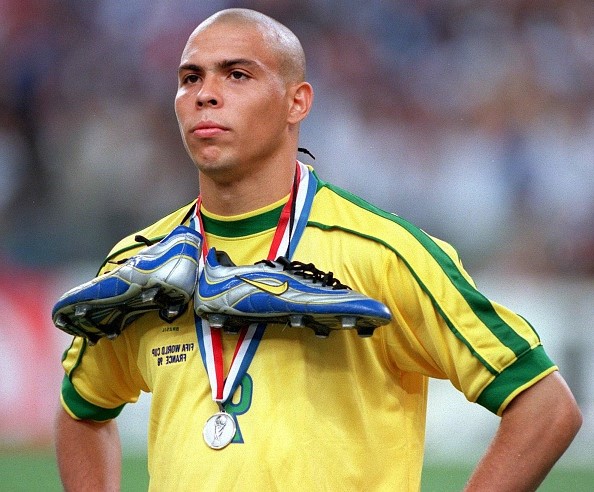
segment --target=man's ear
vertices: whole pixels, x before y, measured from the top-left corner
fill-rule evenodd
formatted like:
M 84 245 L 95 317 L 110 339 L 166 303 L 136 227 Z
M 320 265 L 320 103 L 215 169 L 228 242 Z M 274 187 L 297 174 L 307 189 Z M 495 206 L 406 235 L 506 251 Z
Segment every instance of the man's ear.
M 292 96 L 289 102 L 290 104 L 288 115 L 288 123 L 294 125 L 302 121 L 308 114 L 312 106 L 314 94 L 312 86 L 306 82 L 302 82 L 292 87 L 290 93 Z

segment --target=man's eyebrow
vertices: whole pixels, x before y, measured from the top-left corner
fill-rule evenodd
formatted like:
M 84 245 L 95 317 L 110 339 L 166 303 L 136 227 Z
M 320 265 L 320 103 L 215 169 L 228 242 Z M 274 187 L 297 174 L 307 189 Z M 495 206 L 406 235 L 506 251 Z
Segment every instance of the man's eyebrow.
M 238 65 L 249 66 L 253 66 L 255 67 L 260 65 L 254 60 L 243 58 L 236 59 L 224 60 L 218 64 L 221 68 L 226 69 Z
M 254 60 L 243 58 L 234 59 L 224 60 L 216 64 L 217 68 L 222 69 L 228 69 L 234 66 L 240 65 L 241 66 L 248 66 L 257 67 L 261 65 Z M 186 63 L 179 66 L 178 73 L 186 71 L 202 73 L 205 69 L 203 67 L 192 63 Z
M 184 71 L 198 72 L 202 72 L 203 71 L 202 67 L 199 66 L 191 63 L 181 64 L 178 70 L 178 74 Z

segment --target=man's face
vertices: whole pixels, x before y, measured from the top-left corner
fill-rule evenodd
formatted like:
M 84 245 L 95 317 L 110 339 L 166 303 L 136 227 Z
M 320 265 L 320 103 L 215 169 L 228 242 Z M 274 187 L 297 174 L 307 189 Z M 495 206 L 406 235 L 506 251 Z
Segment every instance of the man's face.
M 288 131 L 287 118 L 291 99 L 286 81 L 281 77 L 278 57 L 268 47 L 260 32 L 252 27 L 229 23 L 217 23 L 192 35 L 183 53 L 179 71 L 175 110 L 185 146 L 199 170 L 215 179 L 226 180 L 236 180 L 242 173 L 257 172 L 259 166 L 274 160 L 274 155 L 287 139 Z

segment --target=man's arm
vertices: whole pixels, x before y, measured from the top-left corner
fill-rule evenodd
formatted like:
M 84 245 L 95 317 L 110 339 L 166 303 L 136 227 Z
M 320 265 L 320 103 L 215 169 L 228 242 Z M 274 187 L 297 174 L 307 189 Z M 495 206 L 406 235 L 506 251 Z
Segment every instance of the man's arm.
M 558 372 L 554 372 L 520 394 L 513 400 L 503 413 L 499 428 L 487 451 L 477 466 L 467 485 L 466 491 L 511 491 L 515 492 L 536 490 L 549 471 L 571 443 L 582 423 L 582 415 L 572 394 L 565 382 Z
M 116 491 L 120 489 L 121 471 L 121 447 L 118 429 L 115 420 L 104 423 L 75 420 L 66 413 L 64 409 L 60 408 L 57 418 L 56 427 L 56 450 L 58 466 L 61 478 L 65 491 Z

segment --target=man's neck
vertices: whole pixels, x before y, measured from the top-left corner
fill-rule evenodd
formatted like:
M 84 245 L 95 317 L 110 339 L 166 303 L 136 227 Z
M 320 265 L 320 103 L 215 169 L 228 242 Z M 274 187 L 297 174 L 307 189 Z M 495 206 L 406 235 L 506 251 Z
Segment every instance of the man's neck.
M 211 213 L 224 216 L 238 215 L 262 208 L 281 199 L 290 193 L 294 177 L 294 166 L 290 171 L 287 165 L 285 168 L 279 168 L 271 173 L 256 173 L 246 175 L 235 181 L 224 181 L 213 179 L 201 172 L 200 177 L 200 191 L 204 207 Z

